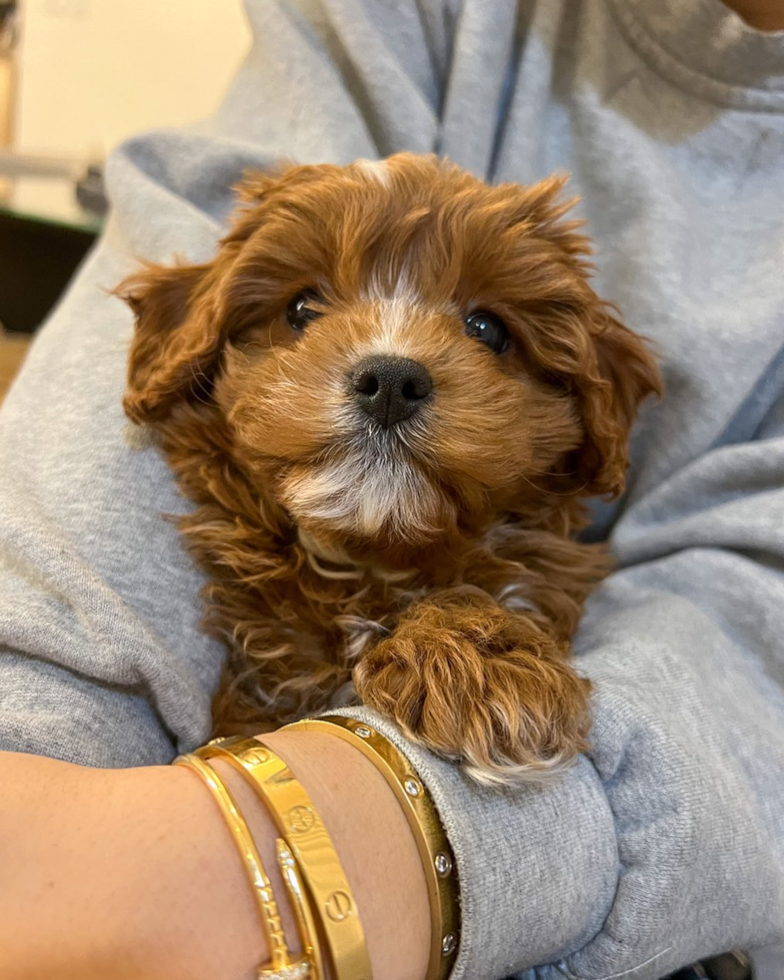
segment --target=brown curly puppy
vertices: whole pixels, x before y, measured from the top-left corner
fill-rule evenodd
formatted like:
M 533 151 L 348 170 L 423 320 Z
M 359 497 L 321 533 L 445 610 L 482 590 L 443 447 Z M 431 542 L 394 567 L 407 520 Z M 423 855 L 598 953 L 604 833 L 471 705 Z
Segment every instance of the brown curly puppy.
M 661 388 L 656 365 L 640 338 L 623 326 L 587 282 L 588 244 L 557 199 L 563 180 L 490 187 L 455 166 L 429 157 L 400 154 L 384 162 L 298 167 L 249 177 L 240 188 L 242 204 L 214 260 L 202 265 L 145 268 L 118 289 L 138 315 L 124 408 L 132 421 L 153 426 L 182 488 L 197 508 L 179 523 L 187 545 L 208 573 L 206 629 L 226 642 L 230 654 L 214 709 L 216 733 L 266 728 L 356 697 L 397 720 L 405 732 L 485 781 L 535 777 L 564 764 L 586 745 L 588 684 L 568 664 L 569 641 L 588 593 L 609 569 L 605 550 L 575 540 L 585 522 L 584 497 L 617 494 L 623 489 L 629 430 L 641 398 Z

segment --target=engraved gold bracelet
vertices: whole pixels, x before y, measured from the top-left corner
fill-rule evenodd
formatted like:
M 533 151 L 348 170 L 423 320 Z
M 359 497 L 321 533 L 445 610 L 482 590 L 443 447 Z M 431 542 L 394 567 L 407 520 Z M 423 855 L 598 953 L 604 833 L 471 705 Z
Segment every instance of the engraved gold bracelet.
M 311 910 L 320 922 L 335 980 L 371 980 L 371 966 L 356 902 L 328 832 L 307 793 L 283 760 L 270 748 L 254 738 L 232 737 L 213 741 L 196 751 L 203 759 L 222 757 L 247 779 L 266 804 L 277 827 L 292 854 L 311 901 Z
M 243 860 L 243 867 L 252 890 L 263 930 L 269 946 L 271 963 L 258 969 L 257 980 L 324 980 L 312 919 L 304 903 L 302 884 L 291 854 L 283 841 L 277 840 L 277 854 L 284 880 L 293 904 L 304 952 L 303 956 L 292 958 L 287 945 L 271 885 L 250 832 L 233 796 L 213 768 L 195 754 L 188 754 L 177 758 L 173 764 L 192 769 L 199 775 L 210 791 L 221 812 Z
M 389 740 L 365 723 L 341 716 L 325 716 L 318 719 L 307 719 L 285 727 L 332 734 L 353 745 L 372 761 L 389 784 L 402 808 L 416 841 L 426 878 L 431 917 L 431 946 L 427 980 L 446 980 L 452 969 L 458 945 L 459 929 L 459 900 L 457 876 L 454 859 L 437 811 L 423 785 L 405 756 Z

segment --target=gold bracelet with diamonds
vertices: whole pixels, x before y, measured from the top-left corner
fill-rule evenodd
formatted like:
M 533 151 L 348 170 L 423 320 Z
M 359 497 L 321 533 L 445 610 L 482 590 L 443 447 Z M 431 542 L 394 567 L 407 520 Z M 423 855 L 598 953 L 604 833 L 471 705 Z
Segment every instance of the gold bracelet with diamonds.
M 252 890 L 270 952 L 270 965 L 259 967 L 256 980 L 324 980 L 318 945 L 313 938 L 315 931 L 313 921 L 304 899 L 304 892 L 297 865 L 282 839 L 277 841 L 277 854 L 284 880 L 296 914 L 298 929 L 304 952 L 300 957 L 292 958 L 286 942 L 272 888 L 252 837 L 234 797 L 213 768 L 195 754 L 188 754 L 177 758 L 174 763 L 195 771 L 209 789 L 220 810 L 243 860 L 243 867 Z
M 283 760 L 268 746 L 255 738 L 232 737 L 214 740 L 196 751 L 203 759 L 222 757 L 248 780 L 267 807 L 302 877 L 311 912 L 321 928 L 334 980 L 371 980 L 371 966 L 357 904 L 328 832 L 307 793 Z
M 341 716 L 326 716 L 318 719 L 307 719 L 285 727 L 332 734 L 352 744 L 374 763 L 393 791 L 404 812 L 416 842 L 425 873 L 431 914 L 431 948 L 427 980 L 445 980 L 453 968 L 459 934 L 459 895 L 455 862 L 437 811 L 424 787 L 406 757 L 385 737 L 367 724 Z

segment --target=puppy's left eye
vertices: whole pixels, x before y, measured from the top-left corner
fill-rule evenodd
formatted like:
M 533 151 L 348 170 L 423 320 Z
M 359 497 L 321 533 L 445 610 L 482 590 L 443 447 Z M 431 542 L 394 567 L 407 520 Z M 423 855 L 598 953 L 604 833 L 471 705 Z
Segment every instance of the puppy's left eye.
M 287 320 L 292 329 L 299 332 L 305 329 L 309 322 L 318 318 L 322 313 L 313 307 L 319 304 L 321 297 L 313 290 L 306 290 L 294 297 L 287 309 Z
M 475 337 L 488 346 L 495 354 L 500 354 L 506 351 L 509 345 L 509 336 L 507 328 L 501 319 L 494 314 L 483 312 L 477 312 L 467 317 L 465 323 L 465 331 L 468 336 Z

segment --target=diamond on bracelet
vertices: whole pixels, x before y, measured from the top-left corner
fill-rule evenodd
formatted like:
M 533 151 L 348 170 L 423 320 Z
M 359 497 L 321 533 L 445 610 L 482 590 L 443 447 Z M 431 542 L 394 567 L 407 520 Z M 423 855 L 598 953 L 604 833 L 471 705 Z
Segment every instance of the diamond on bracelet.
M 372 731 L 368 727 L 361 725 L 354 727 L 354 731 L 356 734 L 364 739 L 369 739 L 372 735 Z
M 442 955 L 447 956 L 454 951 L 456 944 L 456 937 L 454 933 L 449 933 L 442 939 Z
M 309 960 L 305 959 L 298 962 L 286 966 L 271 970 L 261 969 L 258 974 L 258 980 L 307 980 L 310 976 L 310 965 Z
M 444 852 L 439 852 L 436 856 L 434 860 L 435 867 L 437 872 L 440 877 L 447 877 L 451 873 L 452 867 L 452 861 L 449 855 Z
M 409 778 L 405 780 L 404 785 L 405 790 L 411 797 L 418 797 L 421 791 L 420 785 L 414 778 Z

